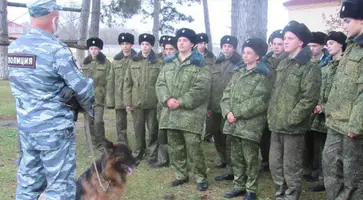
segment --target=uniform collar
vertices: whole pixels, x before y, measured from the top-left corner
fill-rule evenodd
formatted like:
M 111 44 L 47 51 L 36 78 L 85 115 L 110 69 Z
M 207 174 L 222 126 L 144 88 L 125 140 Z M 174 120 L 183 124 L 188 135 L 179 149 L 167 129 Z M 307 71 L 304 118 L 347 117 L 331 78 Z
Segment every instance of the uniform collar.
M 354 38 L 353 41 L 355 43 L 361 46 L 363 46 L 363 34 L 360 34 L 360 35 Z

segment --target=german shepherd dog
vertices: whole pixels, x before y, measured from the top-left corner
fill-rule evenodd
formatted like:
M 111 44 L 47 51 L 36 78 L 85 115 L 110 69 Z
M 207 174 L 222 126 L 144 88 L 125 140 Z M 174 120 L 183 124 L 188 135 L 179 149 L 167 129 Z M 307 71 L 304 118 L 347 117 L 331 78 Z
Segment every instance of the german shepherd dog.
M 126 180 L 128 174 L 133 174 L 135 168 L 138 164 L 136 159 L 127 145 L 119 142 L 113 143 L 105 139 L 103 142 L 104 152 L 100 158 L 96 160 L 96 164 L 99 175 L 103 188 L 100 186 L 95 169 L 93 164 L 81 175 L 77 181 L 76 196 L 76 200 L 120 200 L 121 196 Z

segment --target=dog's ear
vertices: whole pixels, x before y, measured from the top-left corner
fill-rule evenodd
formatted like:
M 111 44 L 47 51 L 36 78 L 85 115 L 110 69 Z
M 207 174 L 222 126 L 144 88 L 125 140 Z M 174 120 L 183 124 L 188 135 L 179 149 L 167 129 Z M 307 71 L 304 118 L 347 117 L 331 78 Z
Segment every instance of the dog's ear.
M 108 153 L 110 155 L 113 151 L 115 148 L 114 144 L 105 138 L 104 138 L 102 142 L 104 148 L 106 153 Z

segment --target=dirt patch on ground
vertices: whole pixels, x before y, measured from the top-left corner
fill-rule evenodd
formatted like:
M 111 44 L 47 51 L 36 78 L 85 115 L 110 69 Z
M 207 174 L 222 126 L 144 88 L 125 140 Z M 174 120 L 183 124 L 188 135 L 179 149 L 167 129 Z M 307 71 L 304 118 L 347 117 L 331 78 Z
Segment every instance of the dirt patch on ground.
M 1 119 L 0 117 L 0 128 L 17 128 L 17 120 L 11 119 Z

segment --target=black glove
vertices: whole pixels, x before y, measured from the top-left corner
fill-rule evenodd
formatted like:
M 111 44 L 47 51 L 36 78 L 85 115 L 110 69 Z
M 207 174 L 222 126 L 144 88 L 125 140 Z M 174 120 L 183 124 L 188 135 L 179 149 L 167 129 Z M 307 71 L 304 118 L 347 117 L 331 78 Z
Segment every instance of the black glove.
M 77 93 L 76 95 L 75 91 L 70 88 L 66 86 L 62 88 L 60 92 L 61 102 L 65 103 L 70 109 L 76 111 L 80 111 L 81 107 L 76 98 Z

